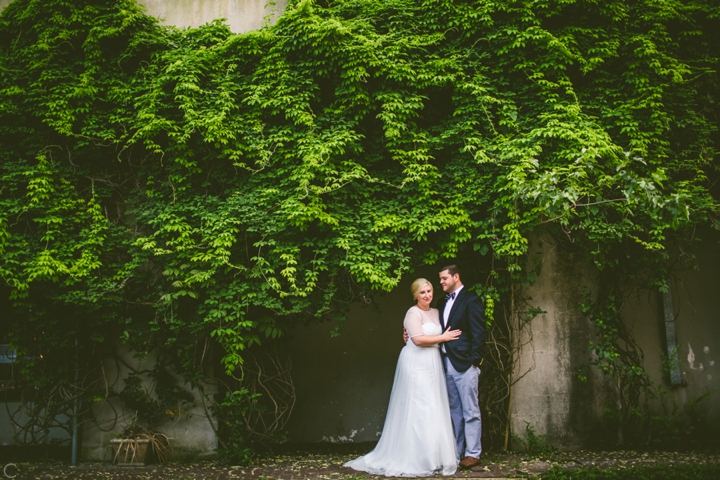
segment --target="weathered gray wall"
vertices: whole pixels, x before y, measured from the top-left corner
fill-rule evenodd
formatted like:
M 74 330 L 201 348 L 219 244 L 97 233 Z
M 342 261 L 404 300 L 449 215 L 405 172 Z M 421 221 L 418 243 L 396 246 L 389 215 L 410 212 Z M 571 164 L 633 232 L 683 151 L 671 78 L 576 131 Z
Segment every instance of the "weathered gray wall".
M 717 233 L 703 232 L 703 238 L 695 246 L 697 269 L 688 269 L 678 266 L 674 269 L 671 282 L 678 349 L 683 386 L 672 388 L 666 404 L 671 407 L 674 400 L 681 411 L 691 406 L 704 394 L 709 394 L 708 398 L 695 406 L 695 413 L 705 424 L 720 428 L 720 392 L 710 393 L 713 389 L 720 387 L 720 292 L 720 250 Z M 662 301 L 660 294 L 655 292 L 645 292 L 628 303 L 623 311 L 624 317 L 632 329 L 636 340 L 643 350 L 645 357 L 645 366 L 653 381 L 660 385 L 669 385 L 663 372 L 662 355 L 666 353 Z
M 198 458 L 213 457 L 216 453 L 217 439 L 202 406 L 199 392 L 180 382 L 181 386 L 194 395 L 196 406 L 190 407 L 174 420 L 169 420 L 155 428 L 159 432 L 165 434 L 169 439 L 175 455 L 192 455 Z M 135 413 L 124 408 L 119 399 L 113 398 L 108 402 L 99 402 L 94 410 L 95 422 L 86 423 L 82 435 L 82 448 L 81 457 L 83 461 L 112 461 L 112 450 L 109 442 L 127 426 L 132 422 Z M 124 387 L 123 378 L 131 371 L 127 366 L 114 362 L 106 362 L 104 366 L 105 378 L 111 388 L 119 393 Z M 137 371 L 144 371 L 153 368 L 155 364 L 153 358 L 141 359 L 137 358 L 132 351 L 120 346 L 117 351 L 124 363 Z M 150 395 L 154 395 L 153 385 L 147 381 L 144 386 Z M 206 392 L 211 394 L 216 391 L 214 386 L 206 385 Z
M 151 16 L 161 19 L 161 23 L 181 27 L 197 27 L 217 19 L 224 18 L 233 32 L 242 33 L 259 29 L 266 24 L 274 23 L 287 6 L 288 0 L 176 0 L 172 1 L 162 0 L 139 0 Z
M 688 407 L 703 394 L 720 387 L 720 367 L 717 363 L 720 359 L 720 249 L 717 232 L 704 232 L 697 246 L 697 269 L 677 271 L 671 283 L 673 294 L 680 362 L 680 371 L 686 387 L 673 390 L 680 408 Z M 697 405 L 697 415 L 705 417 L 703 424 L 716 429 L 720 428 L 720 392 L 715 392 L 706 400 Z M 660 348 L 646 349 L 646 358 L 652 357 L 656 366 L 655 371 L 660 372 Z M 659 305 L 659 298 L 654 304 Z
M 0 445 L 14 445 L 14 432 L 11 420 L 20 425 L 24 425 L 31 419 L 23 412 L 20 402 L 0 402 Z M 67 441 L 70 437 L 67 431 L 59 427 L 52 427 L 48 433 L 48 439 L 52 441 Z M 57 418 L 58 423 L 67 423 L 68 419 L 65 416 Z M 30 441 L 29 437 L 27 440 Z
M 181 27 L 197 27 L 217 19 L 226 19 L 227 23 L 233 32 L 242 33 L 261 28 L 266 24 L 274 23 L 287 6 L 288 0 L 176 0 L 172 1 L 162 0 L 141 0 L 137 1 L 147 9 L 148 14 L 161 20 L 163 24 Z M 13 0 L 0 0 L 0 10 L 4 9 Z
M 698 269 L 694 271 L 679 272 L 673 284 L 673 290 L 676 295 L 675 308 L 677 315 L 676 323 L 681 371 L 687 387 L 676 391 L 676 396 L 681 407 L 685 406 L 710 390 L 720 387 L 720 299 L 720 251 L 717 236 L 708 234 L 699 246 L 697 259 Z M 705 415 L 707 424 L 720 429 L 720 391 L 712 394 L 708 401 L 698 405 L 698 413 Z
M 293 360 L 293 378 L 296 388 L 297 401 L 293 415 L 288 424 L 288 437 L 290 441 L 308 442 L 327 441 L 332 442 L 359 441 L 376 441 L 382 429 L 390 394 L 397 358 L 404 344 L 402 340 L 402 324 L 405 313 L 413 303 L 410 292 L 410 285 L 413 279 L 422 276 L 437 284 L 437 271 L 428 268 L 403 281 L 395 290 L 384 296 L 377 296 L 367 307 L 353 306 L 339 337 L 333 338 L 329 335 L 334 325 L 325 324 L 299 329 L 293 334 L 289 343 L 290 353 Z
M 544 311 L 530 322 L 518 339 L 523 346 L 518 356 L 515 373 L 516 382 L 512 389 L 511 406 L 511 432 L 523 438 L 528 424 L 539 435 L 548 435 L 548 442 L 561 449 L 572 449 L 586 446 L 588 437 L 592 435 L 605 403 L 612 400 L 611 392 L 601 376 L 591 373 L 586 383 L 577 379 L 575 368 L 589 360 L 588 343 L 593 337 L 592 325 L 582 315 L 578 307 L 585 290 L 592 292 L 592 271 L 582 256 L 567 249 L 548 238 L 534 238 L 531 243 L 530 262 L 539 265 L 540 273 L 535 282 L 521 294 L 527 304 L 523 308 L 536 307 Z
M 592 446 L 595 441 L 613 441 L 601 427 L 603 407 L 616 407 L 616 393 L 611 383 L 613 379 L 593 369 L 585 382 L 578 381 L 575 369 L 592 358 L 587 346 L 595 338 L 595 327 L 583 317 L 578 307 L 584 290 L 593 291 L 594 286 L 592 270 L 583 257 L 551 241 L 534 239 L 531 250 L 531 261 L 541 262 L 541 273 L 536 282 L 526 290 L 528 305 L 542 308 L 545 312 L 533 320 L 521 340 L 528 343 L 520 354 L 516 372 L 518 376 L 525 374 L 513 388 L 511 430 L 522 438 L 527 424 L 532 426 L 536 434 L 545 434 L 554 446 L 564 449 Z M 677 338 L 684 386 L 671 388 L 663 371 L 662 358 L 665 336 L 661 294 L 649 287 L 641 290 L 625 304 L 622 313 L 635 339 L 644 352 L 645 368 L 658 388 L 667 391 L 665 405 L 671 410 L 675 401 L 679 412 L 692 406 L 694 418 L 678 415 L 676 419 L 688 422 L 694 419 L 700 426 L 720 428 L 720 394 L 712 393 L 702 402 L 696 403 L 697 399 L 718 387 L 717 354 L 720 350 L 720 252 L 716 235 L 707 234 L 709 239 L 696 244 L 698 269 L 688 270 L 674 269 L 672 288 L 676 317 Z M 656 413 L 664 412 L 660 400 L 651 404 Z

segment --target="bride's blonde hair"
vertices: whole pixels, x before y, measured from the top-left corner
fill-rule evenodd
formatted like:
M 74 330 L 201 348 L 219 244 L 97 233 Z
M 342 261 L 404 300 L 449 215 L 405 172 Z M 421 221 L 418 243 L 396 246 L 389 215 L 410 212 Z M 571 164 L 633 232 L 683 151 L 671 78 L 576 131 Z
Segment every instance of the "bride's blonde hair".
M 433 289 L 431 282 L 424 278 L 419 278 L 414 280 L 411 286 L 411 292 L 414 300 L 417 300 L 417 297 L 421 289 L 426 285 L 430 285 L 431 289 Z

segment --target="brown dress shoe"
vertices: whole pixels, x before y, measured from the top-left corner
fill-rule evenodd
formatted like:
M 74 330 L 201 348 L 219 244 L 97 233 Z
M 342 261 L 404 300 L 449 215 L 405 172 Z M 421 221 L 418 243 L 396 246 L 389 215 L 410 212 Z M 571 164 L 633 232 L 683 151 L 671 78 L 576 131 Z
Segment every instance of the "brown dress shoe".
M 469 469 L 480 464 L 481 462 L 479 458 L 471 457 L 472 456 L 467 456 L 461 460 L 459 464 L 460 467 L 464 469 Z

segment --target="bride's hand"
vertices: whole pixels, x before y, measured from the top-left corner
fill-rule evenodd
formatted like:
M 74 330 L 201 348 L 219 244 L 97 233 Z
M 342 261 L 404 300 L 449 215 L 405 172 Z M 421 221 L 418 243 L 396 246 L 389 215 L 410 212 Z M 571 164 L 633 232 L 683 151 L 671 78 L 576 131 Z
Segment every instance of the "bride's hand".
M 462 332 L 458 329 L 454 330 L 450 330 L 451 328 L 452 327 L 448 327 L 446 331 L 441 335 L 445 339 L 442 341 L 451 341 L 456 340 L 460 336 Z

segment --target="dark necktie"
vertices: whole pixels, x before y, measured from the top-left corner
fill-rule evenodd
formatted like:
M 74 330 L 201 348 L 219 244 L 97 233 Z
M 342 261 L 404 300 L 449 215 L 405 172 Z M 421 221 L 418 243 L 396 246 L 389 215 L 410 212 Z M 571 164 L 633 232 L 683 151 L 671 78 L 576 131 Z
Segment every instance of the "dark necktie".
M 446 298 L 446 302 L 454 299 L 456 294 L 456 292 L 451 293 L 447 294 L 446 293 L 445 300 Z

